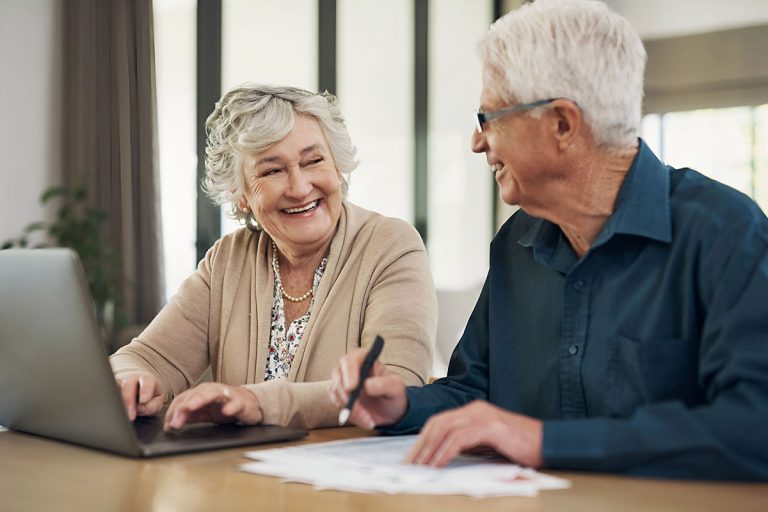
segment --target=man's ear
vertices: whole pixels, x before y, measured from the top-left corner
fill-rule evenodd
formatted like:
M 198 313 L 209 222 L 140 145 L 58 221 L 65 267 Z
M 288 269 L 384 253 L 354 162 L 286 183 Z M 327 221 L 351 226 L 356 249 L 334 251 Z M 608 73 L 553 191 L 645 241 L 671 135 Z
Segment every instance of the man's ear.
M 554 126 L 555 135 L 560 150 L 566 150 L 574 143 L 584 128 L 583 114 L 581 110 L 573 101 L 565 99 L 559 99 L 554 102 L 551 110 L 554 114 L 556 122 Z

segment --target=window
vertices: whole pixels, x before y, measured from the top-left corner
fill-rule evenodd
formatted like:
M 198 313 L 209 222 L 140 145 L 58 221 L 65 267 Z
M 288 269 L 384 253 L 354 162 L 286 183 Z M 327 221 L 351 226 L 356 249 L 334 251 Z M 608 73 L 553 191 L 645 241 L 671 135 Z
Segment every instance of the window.
M 756 200 L 763 210 L 768 210 L 768 104 L 756 107 L 749 106 L 717 109 L 705 109 L 646 116 L 643 125 L 643 135 L 648 144 L 664 162 L 675 167 L 689 167 L 740 191 Z
M 417 206 L 424 211 L 424 203 L 415 188 L 415 153 L 426 154 L 427 187 L 426 196 L 427 246 L 437 288 L 453 290 L 478 286 L 487 272 L 488 245 L 492 235 L 493 182 L 483 156 L 470 153 L 472 114 L 479 101 L 482 75 L 475 45 L 492 20 L 494 1 L 467 0 L 385 0 L 336 0 L 336 91 L 361 163 L 351 176 L 349 200 L 366 208 L 413 223 Z M 196 266 L 195 230 L 197 182 L 196 173 L 196 107 L 197 0 L 154 0 L 160 166 L 167 296 L 172 295 Z M 318 39 L 321 1 L 315 0 L 222 0 L 221 90 L 226 91 L 244 82 L 294 85 L 310 89 L 318 88 Z M 414 135 L 416 104 L 416 92 L 426 89 L 427 119 L 426 145 Z M 414 27 L 426 29 L 428 84 L 416 83 L 416 47 L 425 35 Z M 223 207 L 220 217 L 222 234 L 241 226 L 225 216 Z
M 429 66 L 428 212 L 429 226 L 428 249 L 435 285 L 440 290 L 478 289 L 487 275 L 489 244 L 493 233 L 492 222 L 492 198 L 497 192 L 484 155 L 472 153 L 470 141 L 474 127 L 472 116 L 479 106 L 482 83 L 482 68 L 476 50 L 477 42 L 487 29 L 492 15 L 490 3 L 481 3 L 470 0 L 443 0 L 430 3 L 429 47 L 430 51 Z
M 196 0 L 154 0 L 155 47 L 160 188 L 166 298 L 175 294 L 182 281 L 194 270 L 196 263 L 196 209 L 197 171 L 195 111 L 196 103 Z
M 291 85 L 312 90 L 317 88 L 317 0 L 282 0 L 278 3 L 271 0 L 223 0 L 222 8 L 222 93 L 246 82 L 279 85 Z M 241 224 L 225 215 L 231 208 L 225 205 L 221 210 L 222 235 L 240 228 Z
M 349 200 L 365 208 L 412 222 L 413 218 L 413 72 L 414 52 L 413 29 L 414 20 L 412 0 L 380 0 L 376 1 L 340 0 L 337 9 L 338 94 L 340 110 L 345 117 L 352 140 L 357 147 L 360 164 L 350 177 Z M 376 24 L 360 21 L 376 19 Z M 393 27 L 396 27 L 398 37 L 393 37 Z

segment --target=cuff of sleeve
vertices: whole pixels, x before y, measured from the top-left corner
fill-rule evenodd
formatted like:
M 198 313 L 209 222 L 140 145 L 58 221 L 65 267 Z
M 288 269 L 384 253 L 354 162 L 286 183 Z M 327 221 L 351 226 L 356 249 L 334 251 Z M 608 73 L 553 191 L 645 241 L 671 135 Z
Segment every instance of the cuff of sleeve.
M 543 428 L 542 456 L 546 467 L 561 469 L 576 469 L 599 470 L 604 460 L 606 441 L 609 435 L 609 420 L 604 418 L 587 418 L 583 419 L 559 420 L 544 421 Z
M 408 407 L 404 415 L 399 422 L 392 425 L 381 427 L 377 427 L 378 431 L 385 435 L 402 435 L 417 434 L 421 429 L 425 421 L 423 414 L 418 412 L 424 410 L 419 404 L 419 390 L 424 389 L 419 387 L 406 387 L 406 393 L 408 400 Z
M 259 403 L 262 413 L 262 423 L 272 425 L 286 425 L 289 421 L 288 415 L 284 413 L 292 409 L 292 396 L 288 392 L 285 379 L 274 379 L 276 380 L 262 382 L 254 385 L 247 385 L 241 386 L 247 389 L 255 395 Z M 284 407 L 279 407 L 282 401 Z
M 285 378 L 272 380 L 243 386 L 255 394 L 259 402 L 263 417 L 263 423 L 268 424 L 308 429 L 338 426 L 338 410 L 330 401 L 327 396 L 328 381 L 323 381 L 296 383 L 287 382 Z

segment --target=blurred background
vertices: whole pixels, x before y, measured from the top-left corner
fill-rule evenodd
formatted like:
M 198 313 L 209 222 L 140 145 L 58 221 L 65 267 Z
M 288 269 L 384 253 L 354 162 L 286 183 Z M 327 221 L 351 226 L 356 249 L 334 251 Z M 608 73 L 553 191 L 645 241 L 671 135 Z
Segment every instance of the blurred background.
M 468 147 L 481 87 L 481 70 L 475 44 L 495 18 L 525 2 L 481 0 L 0 0 L 0 60 L 2 64 L 0 144 L 3 160 L 0 172 L 0 241 L 18 236 L 31 222 L 53 220 L 58 214 L 55 203 L 40 204 L 39 195 L 50 186 L 87 184 L 88 204 L 105 212 L 109 218 L 100 228 L 117 253 L 125 328 L 148 322 L 219 236 L 239 227 L 199 194 L 203 149 L 202 123 L 220 94 L 243 82 L 286 84 L 336 93 L 362 163 L 352 175 L 349 199 L 361 206 L 410 221 L 425 239 L 441 306 L 438 375 L 466 320 L 487 271 L 489 241 L 512 210 L 500 204 L 484 156 L 472 154 Z M 643 137 L 659 156 L 673 166 L 690 166 L 747 194 L 768 209 L 768 3 L 764 0 L 605 0 L 611 8 L 627 17 L 643 38 L 649 53 Z M 45 243 L 45 233 L 33 233 L 31 243 Z

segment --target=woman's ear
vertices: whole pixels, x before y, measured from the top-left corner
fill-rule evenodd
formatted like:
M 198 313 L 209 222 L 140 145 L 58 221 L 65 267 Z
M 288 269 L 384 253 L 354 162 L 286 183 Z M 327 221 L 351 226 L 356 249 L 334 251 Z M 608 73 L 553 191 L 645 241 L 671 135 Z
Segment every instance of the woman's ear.
M 249 207 L 247 201 L 243 196 L 237 204 L 237 207 L 244 213 L 248 213 L 249 209 Z

